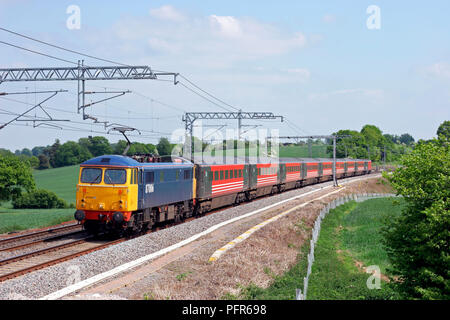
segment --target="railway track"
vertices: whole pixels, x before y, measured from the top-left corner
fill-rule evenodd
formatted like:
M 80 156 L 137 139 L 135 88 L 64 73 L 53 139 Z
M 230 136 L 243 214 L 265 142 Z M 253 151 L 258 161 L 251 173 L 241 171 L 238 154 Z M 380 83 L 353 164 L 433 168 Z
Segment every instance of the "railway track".
M 0 282 L 17 277 L 21 275 L 53 265 L 93 252 L 124 241 L 127 241 L 129 238 L 122 238 L 114 240 L 101 240 L 97 239 L 92 236 L 86 236 L 84 238 L 47 248 L 16 256 L 6 259 L 0 261 Z M 0 251 L 10 251 L 30 246 L 39 243 L 69 235 L 66 231 L 75 230 L 81 231 L 81 226 L 77 224 L 27 234 L 0 240 Z M 196 217 L 192 217 L 180 222 L 160 225 L 142 234 L 145 234 L 167 228 L 171 226 L 183 223 L 227 209 L 229 206 L 216 209 Z M 54 235 L 53 237 L 41 239 L 26 243 L 2 248 L 2 246 L 18 241 L 30 240 L 30 238 L 44 236 L 50 234 Z M 267 195 L 263 197 L 269 197 L 272 195 Z M 140 235 L 136 235 L 132 237 L 133 238 Z M 62 232 L 64 234 L 57 234 Z
M 5 251 L 12 251 L 36 245 L 50 240 L 54 240 L 77 232 L 81 232 L 82 226 L 78 224 L 73 224 L 65 226 L 34 232 L 28 233 L 3 239 L 0 239 L 0 252 Z
M 126 240 L 127 239 L 107 240 L 102 240 L 96 239 L 92 236 L 87 236 L 87 237 L 51 247 L 16 256 L 6 259 L 0 261 L 0 282 L 17 277 L 21 275 L 59 263 L 63 262 L 88 253 L 108 247 Z

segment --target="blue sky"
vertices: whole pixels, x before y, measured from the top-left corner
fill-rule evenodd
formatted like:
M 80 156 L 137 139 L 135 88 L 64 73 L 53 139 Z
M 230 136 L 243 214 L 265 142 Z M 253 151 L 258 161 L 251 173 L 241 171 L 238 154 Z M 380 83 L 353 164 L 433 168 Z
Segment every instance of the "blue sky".
M 0 0 L 0 26 L 46 41 L 107 59 L 182 73 L 197 84 L 229 103 L 250 111 L 271 111 L 283 115 L 300 128 L 295 130 L 281 123 L 261 122 L 266 127 L 279 129 L 281 134 L 326 134 L 345 128 L 360 130 L 365 123 L 376 124 L 383 132 L 396 134 L 411 133 L 416 139 L 433 137 L 440 123 L 450 118 L 450 51 L 448 14 L 450 7 L 449 1 L 291 1 L 138 1 L 113 3 L 109 1 L 54 1 Z M 141 81 L 89 82 L 89 89 L 100 90 L 104 87 L 130 89 L 149 98 L 133 94 L 99 105 L 92 112 L 110 121 L 119 119 L 134 127 L 168 133 L 183 126 L 179 110 L 151 102 L 150 97 L 187 111 L 222 111 L 182 87 L 163 82 Z M 14 149 L 51 144 L 55 138 L 75 140 L 90 133 L 17 126 L 9 126 L 0 131 L 0 147 Z M 76 112 L 76 83 L 2 83 L 0 91 L 68 88 L 69 93 L 52 100 L 47 106 Z M 0 45 L 0 67 L 55 66 L 63 63 Z M 0 40 L 12 43 L 74 61 L 80 57 L 1 32 Z M 368 5 L 378 5 L 381 11 L 381 30 L 369 30 L 366 26 Z M 68 5 L 79 5 L 81 12 L 81 30 L 66 29 Z M 25 110 L 26 105 L 0 99 L 0 108 L 16 112 Z M 67 117 L 81 122 L 79 115 L 53 110 L 55 117 Z M 134 137 L 136 141 L 155 142 L 160 135 Z M 35 95 L 16 98 L 29 103 L 40 100 Z M 104 65 L 99 61 L 85 59 L 89 65 Z M 6 122 L 11 116 L 0 114 L 0 122 Z M 98 128 L 94 126 L 72 125 L 89 129 Z M 144 116 L 153 120 L 135 119 Z M 113 142 L 120 137 L 111 136 Z

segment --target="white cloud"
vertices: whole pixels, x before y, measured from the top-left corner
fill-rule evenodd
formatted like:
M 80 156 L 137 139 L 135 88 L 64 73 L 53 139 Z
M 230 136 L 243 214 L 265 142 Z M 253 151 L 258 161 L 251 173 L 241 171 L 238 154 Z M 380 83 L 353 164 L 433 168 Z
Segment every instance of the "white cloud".
M 426 74 L 434 77 L 443 78 L 450 78 L 450 64 L 445 62 L 439 62 L 425 68 L 425 72 Z
M 382 98 L 384 94 L 384 91 L 380 89 L 344 89 L 340 90 L 335 90 L 330 92 L 322 93 L 313 93 L 308 96 L 309 101 L 321 100 L 325 100 L 333 97 L 340 96 L 357 96 L 376 99 Z
M 169 5 L 150 10 L 150 18 L 138 18 L 134 17 L 124 18 L 117 22 L 113 29 L 117 49 L 116 53 L 129 57 L 132 51 L 141 56 L 151 57 L 155 61 L 155 55 L 162 59 L 174 61 L 182 59 L 183 63 L 191 63 L 203 66 L 229 67 L 236 62 L 279 56 L 304 48 L 307 43 L 307 37 L 301 32 L 291 32 L 274 25 L 245 17 L 221 16 L 217 15 L 201 16 L 193 16 L 182 13 Z M 98 46 L 112 37 L 106 33 L 93 35 L 92 43 Z
M 171 6 L 170 5 L 166 5 L 159 8 L 151 9 L 150 11 L 150 15 L 155 18 L 163 20 L 176 21 L 183 21 L 186 17 L 180 12 Z
M 336 16 L 332 14 L 325 14 L 322 19 L 323 22 L 328 23 L 334 23 L 336 20 Z
M 220 33 L 228 37 L 237 37 L 242 36 L 242 32 L 239 21 L 235 18 L 231 16 L 221 16 L 211 15 L 209 18 L 213 29 L 217 28 Z
M 304 82 L 310 79 L 311 73 L 308 69 L 302 68 L 288 68 L 290 69 L 285 69 L 282 71 L 286 72 L 291 75 L 295 77 L 294 78 L 303 82 Z

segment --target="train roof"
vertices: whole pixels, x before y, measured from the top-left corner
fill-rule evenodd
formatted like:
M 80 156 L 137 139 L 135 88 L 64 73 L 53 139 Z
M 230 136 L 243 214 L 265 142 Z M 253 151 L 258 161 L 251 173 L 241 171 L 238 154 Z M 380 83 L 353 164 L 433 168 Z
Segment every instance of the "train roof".
M 252 164 L 263 163 L 274 163 L 272 164 L 281 163 L 288 163 L 311 162 L 333 162 L 333 158 L 283 158 L 261 157 L 248 157 L 247 159 L 244 157 L 239 157 L 235 158 L 229 156 L 224 158 L 219 156 L 204 156 L 203 159 L 200 157 L 195 157 L 193 162 L 199 165 L 205 165 L 205 166 L 214 164 L 217 165 L 224 165 L 240 164 L 240 165 L 248 163 Z M 369 161 L 366 159 L 359 159 L 341 158 L 337 158 L 336 161 L 339 162 L 354 162 Z
M 194 165 L 190 163 L 184 163 L 162 162 L 142 163 L 135 160 L 127 156 L 117 155 L 104 155 L 94 158 L 90 159 L 80 164 L 80 166 L 100 166 L 123 167 L 169 167 L 174 166 L 178 167 L 182 166 L 191 167 Z
M 122 167 L 179 167 L 181 166 L 192 167 L 194 164 L 185 162 L 180 163 L 168 162 L 153 162 L 147 163 L 139 162 L 127 156 L 117 155 L 105 155 L 90 159 L 82 163 L 81 166 L 99 166 Z M 195 162 L 199 165 L 210 165 L 215 164 L 219 165 L 243 164 L 248 163 L 252 164 L 261 163 L 287 163 L 310 162 L 331 162 L 334 160 L 330 158 L 280 158 L 260 157 L 259 159 L 256 157 L 250 157 L 246 159 L 245 157 L 237 157 L 237 160 L 233 157 L 226 157 L 224 164 L 223 157 L 205 157 L 201 163 L 201 161 Z M 357 159 L 339 158 L 335 161 L 342 162 L 356 162 L 367 161 L 367 159 Z

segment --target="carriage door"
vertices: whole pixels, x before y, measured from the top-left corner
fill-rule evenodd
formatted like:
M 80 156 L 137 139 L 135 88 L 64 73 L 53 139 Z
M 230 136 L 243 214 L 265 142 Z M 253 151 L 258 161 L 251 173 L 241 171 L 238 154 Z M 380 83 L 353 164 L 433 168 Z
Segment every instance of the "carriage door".
M 211 196 L 212 190 L 212 180 L 210 180 L 212 177 L 212 172 L 210 167 L 203 167 L 197 166 L 198 170 L 196 170 L 197 188 L 198 192 L 196 197 L 203 198 Z
M 143 209 L 144 207 L 144 190 L 145 186 L 144 179 L 144 173 L 142 168 L 139 168 L 138 171 L 138 209 Z
M 318 166 L 318 174 L 320 177 L 323 176 L 323 163 L 319 163 Z
M 282 183 L 286 181 L 286 164 L 279 164 L 278 177 L 278 183 Z
M 307 173 L 307 168 L 306 163 L 301 163 L 301 178 L 302 180 L 306 179 Z
M 204 167 L 202 171 L 203 182 L 205 194 L 210 195 L 212 194 L 212 186 L 213 176 L 212 171 L 210 166 L 206 167 Z
M 249 174 L 248 169 L 249 171 L 249 167 L 248 165 L 244 165 L 243 170 L 243 186 L 244 190 L 248 189 L 249 187 Z
M 257 184 L 257 168 L 256 164 L 250 164 L 248 165 L 249 171 L 249 188 L 255 188 Z

